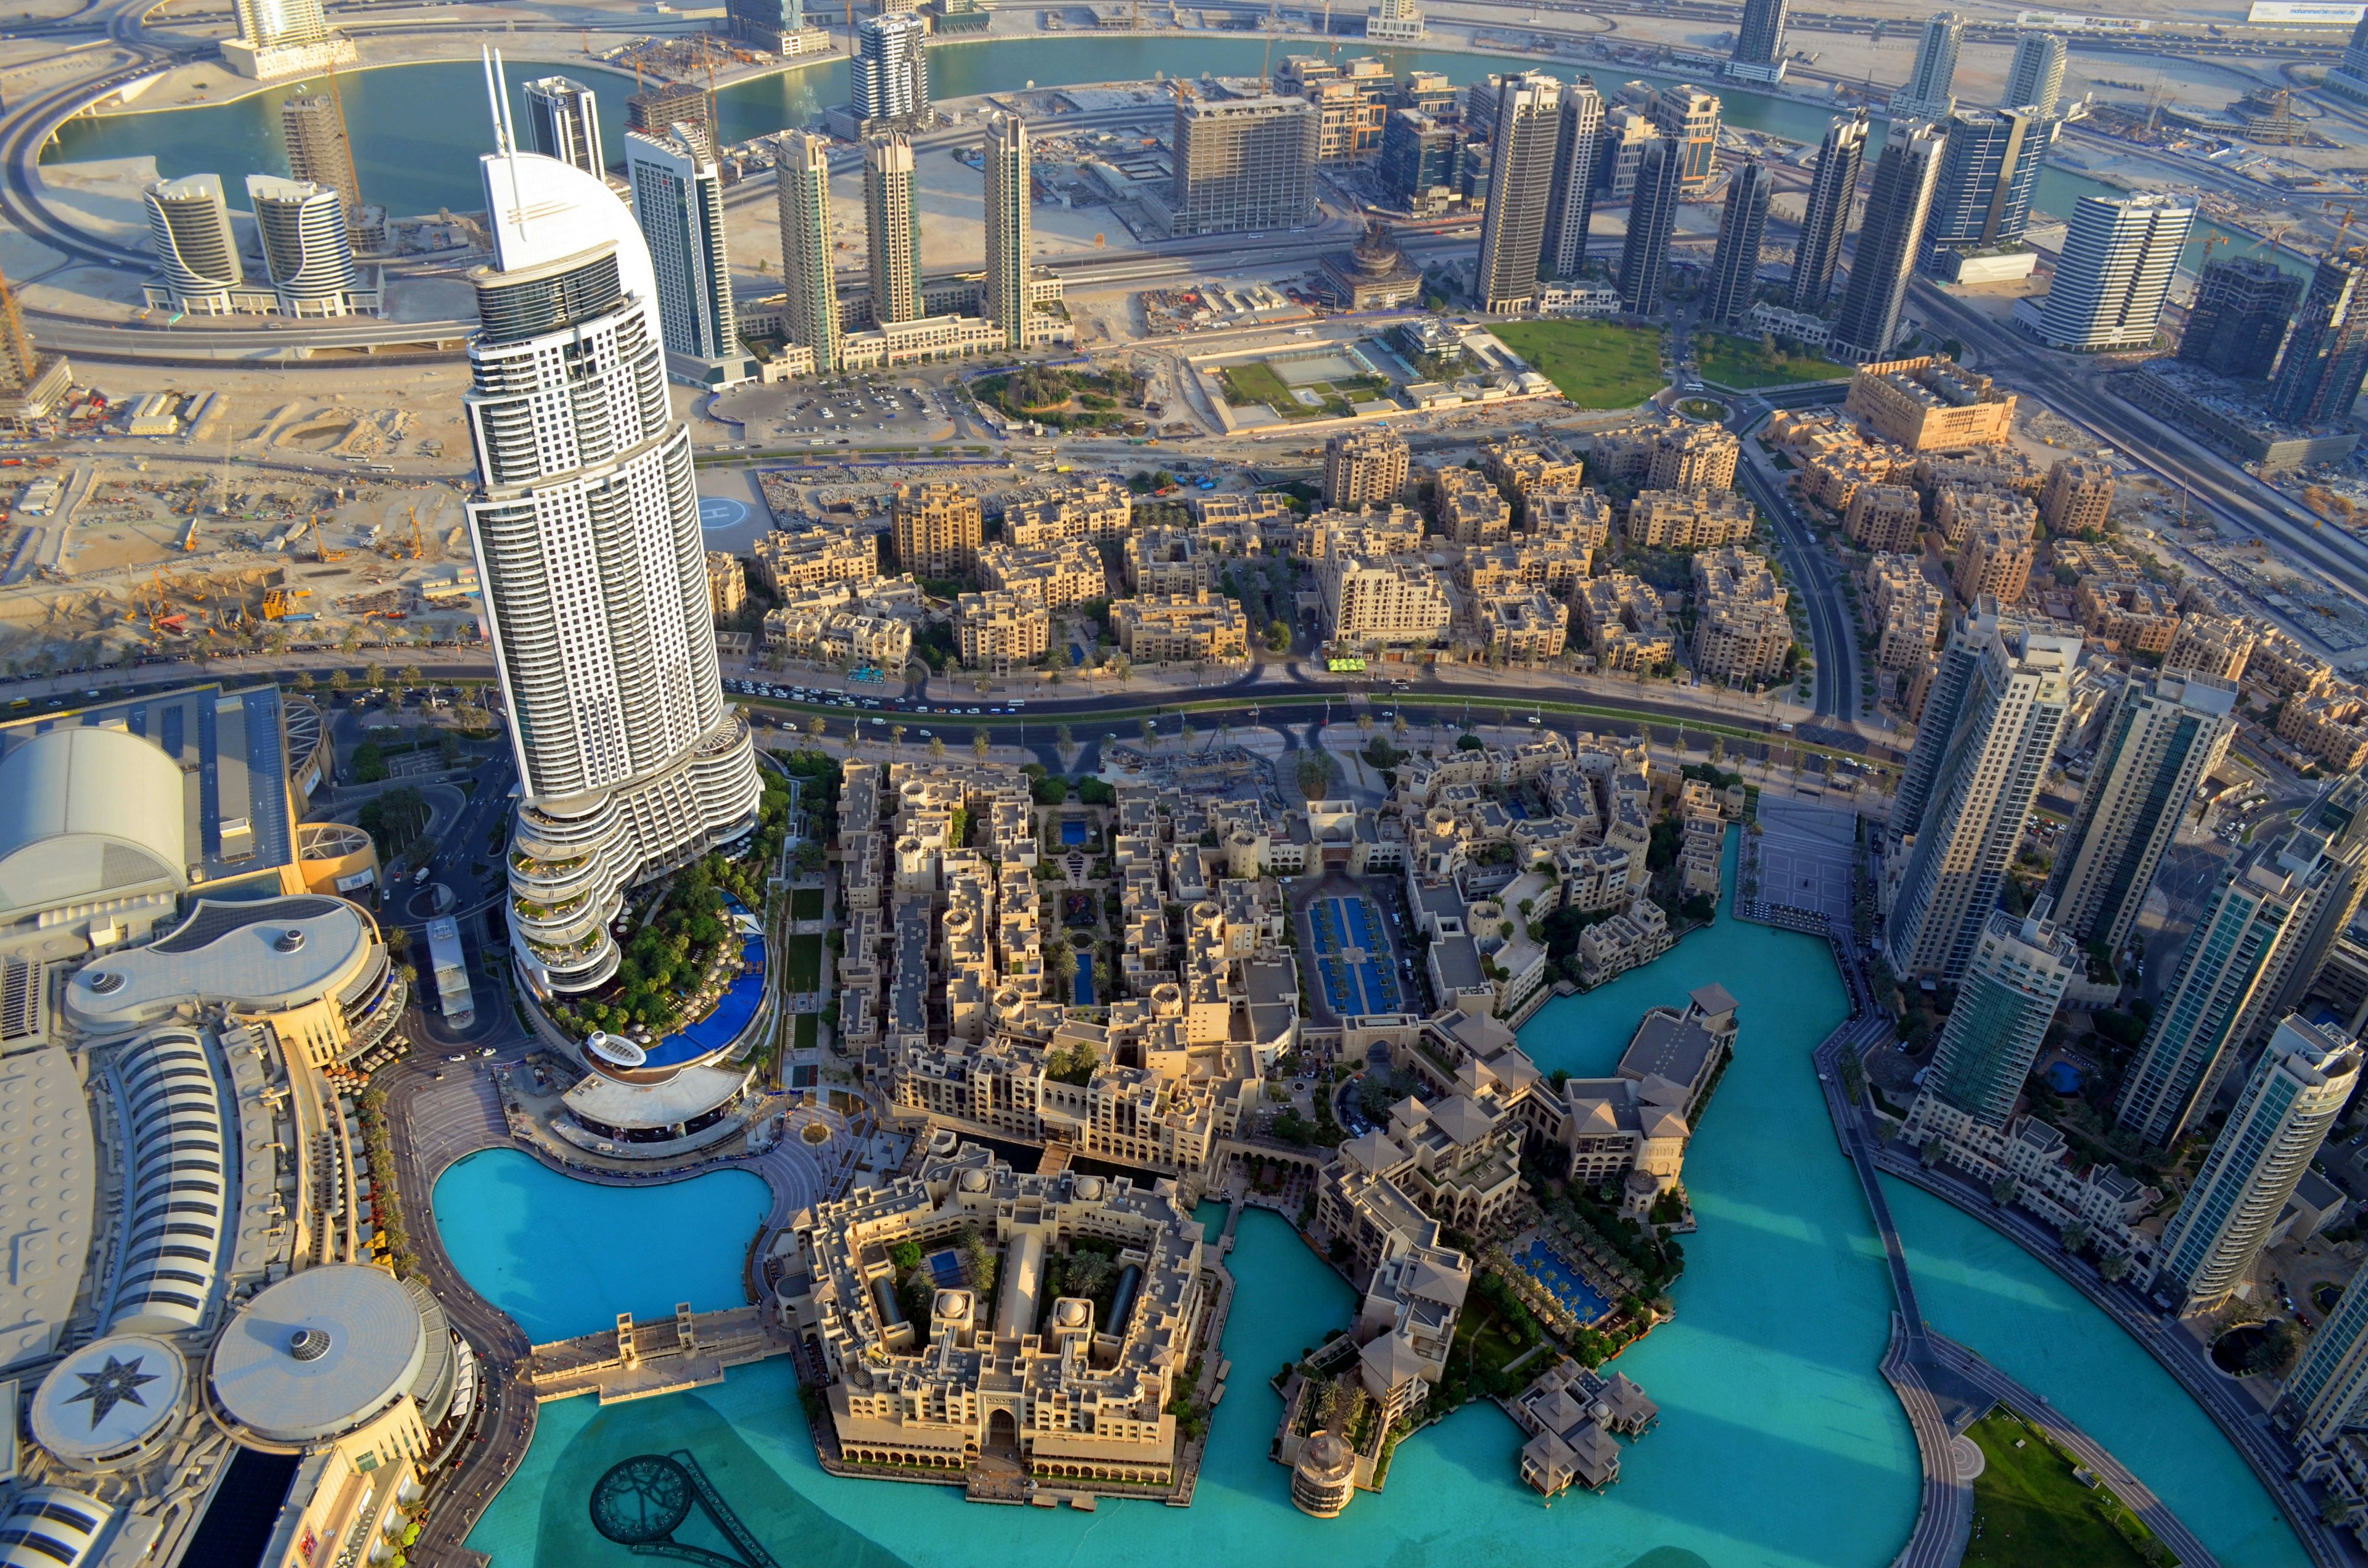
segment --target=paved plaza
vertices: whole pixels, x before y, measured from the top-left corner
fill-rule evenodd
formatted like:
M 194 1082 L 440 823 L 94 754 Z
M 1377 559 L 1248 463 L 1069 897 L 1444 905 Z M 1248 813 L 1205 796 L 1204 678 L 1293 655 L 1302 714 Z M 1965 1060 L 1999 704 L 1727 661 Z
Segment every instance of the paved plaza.
M 1759 800 L 1761 896 L 1765 902 L 1816 911 L 1847 924 L 1850 917 L 1851 878 L 1857 852 L 1856 812 L 1803 801 L 1763 794 Z

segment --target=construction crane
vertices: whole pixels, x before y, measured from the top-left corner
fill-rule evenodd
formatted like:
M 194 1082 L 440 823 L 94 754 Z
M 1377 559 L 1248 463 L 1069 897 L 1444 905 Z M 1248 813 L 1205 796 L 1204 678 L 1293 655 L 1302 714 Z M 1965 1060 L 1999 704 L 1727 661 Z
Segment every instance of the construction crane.
M 311 516 L 310 526 L 316 562 L 324 564 L 344 559 L 344 551 L 333 551 L 326 547 L 321 533 L 317 513 Z
M 412 526 L 412 539 L 410 548 L 410 559 L 416 561 L 424 557 L 424 542 L 416 506 L 409 507 L 410 519 Z

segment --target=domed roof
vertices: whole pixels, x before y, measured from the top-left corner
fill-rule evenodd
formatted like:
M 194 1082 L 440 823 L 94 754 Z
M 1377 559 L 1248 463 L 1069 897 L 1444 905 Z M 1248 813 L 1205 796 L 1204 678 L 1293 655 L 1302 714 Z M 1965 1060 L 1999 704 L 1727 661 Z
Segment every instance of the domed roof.
M 990 1177 L 986 1172 L 973 1169 L 963 1174 L 959 1184 L 961 1190 L 969 1193 L 982 1193 L 990 1189 Z
M 184 839 L 185 786 L 180 767 L 156 745 L 119 729 L 92 726 L 51 730 L 0 756 L 0 913 L 64 903 L 166 882 L 185 890 L 190 860 Z
M 1090 1324 L 1091 1307 L 1089 1301 L 1067 1297 L 1058 1302 L 1055 1309 L 1055 1322 L 1063 1327 L 1082 1327 Z
M 35 1392 L 29 1419 L 36 1440 L 61 1460 L 77 1469 L 107 1469 L 108 1461 L 135 1454 L 181 1419 L 188 1381 L 187 1364 L 180 1353 L 165 1341 L 147 1335 L 125 1334 L 91 1341 L 55 1365 Z
M 1346 1439 L 1338 1434 L 1327 1430 L 1319 1432 L 1303 1447 L 1295 1468 L 1311 1478 L 1337 1482 L 1347 1479 L 1353 1471 L 1357 1455 Z
M 298 1272 L 254 1297 L 233 1319 L 215 1346 L 211 1374 L 214 1394 L 233 1421 L 270 1442 L 304 1443 L 349 1432 L 375 1415 L 412 1386 L 427 1358 L 427 1325 L 417 1303 L 401 1283 L 381 1268 L 333 1263 Z

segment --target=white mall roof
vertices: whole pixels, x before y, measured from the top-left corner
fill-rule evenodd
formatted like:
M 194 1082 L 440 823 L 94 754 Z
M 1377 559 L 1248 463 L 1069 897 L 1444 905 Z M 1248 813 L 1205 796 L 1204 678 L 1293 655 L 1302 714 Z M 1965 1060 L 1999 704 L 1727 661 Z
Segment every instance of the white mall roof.
M 199 900 L 187 921 L 149 946 L 108 954 L 80 968 L 65 986 L 65 1013 L 80 1028 L 102 1036 L 163 1020 L 195 996 L 248 1010 L 279 1011 L 308 1003 L 353 981 L 373 938 L 371 925 L 356 906 L 341 899 L 314 894 L 246 902 Z
M 300 1444 L 348 1432 L 379 1414 L 409 1388 L 427 1358 L 427 1328 L 417 1305 L 401 1284 L 382 1269 L 361 1265 L 331 1263 L 294 1274 L 254 1297 L 232 1320 L 214 1347 L 211 1374 L 212 1388 L 224 1411 L 237 1423 L 268 1440 Z M 315 1355 L 300 1355 L 299 1334 L 315 1330 L 325 1339 Z
M 90 1243 L 97 1184 L 93 1135 L 85 1091 L 64 1048 L 54 1045 L 0 1057 L 0 1235 L 15 1239 L 0 1275 L 0 1369 L 50 1355 L 80 1289 Z
M 743 1086 L 749 1074 L 748 1070 L 692 1065 L 660 1084 L 627 1084 L 597 1071 L 587 1074 L 563 1097 L 569 1110 L 613 1129 L 669 1127 L 689 1120 L 723 1104 Z
M 136 1334 L 114 1335 L 90 1342 L 55 1365 L 33 1397 L 29 1421 L 37 1442 L 70 1464 L 85 1465 L 138 1448 L 181 1416 L 188 1369 L 180 1352 L 160 1338 Z
M 52 729 L 0 756 L 0 915 L 165 884 L 186 887 L 189 864 L 185 849 L 185 784 L 180 767 L 157 746 L 121 731 L 99 726 Z

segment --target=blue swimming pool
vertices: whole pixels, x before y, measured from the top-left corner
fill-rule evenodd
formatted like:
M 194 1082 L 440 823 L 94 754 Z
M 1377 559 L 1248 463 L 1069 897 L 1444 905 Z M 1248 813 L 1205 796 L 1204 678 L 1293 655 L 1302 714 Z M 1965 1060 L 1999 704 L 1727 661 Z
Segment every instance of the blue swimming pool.
M 765 986 L 766 944 L 760 935 L 741 931 L 743 972 L 729 987 L 707 1017 L 648 1046 L 647 1063 L 654 1067 L 673 1066 L 693 1062 L 732 1046 L 754 1018 L 761 1002 Z M 727 913 L 737 930 L 747 911 L 735 901 L 727 901 Z
M 1072 846 L 1086 844 L 1090 836 L 1088 824 L 1081 820 L 1064 820 L 1061 824 L 1061 843 Z
M 1094 1006 L 1096 1001 L 1093 961 L 1090 952 L 1081 949 L 1076 953 L 1075 1003 L 1079 1006 Z
M 2058 1062 L 2050 1065 L 2044 1075 L 2050 1088 L 2060 1095 L 2073 1095 L 2079 1092 L 2085 1081 L 2082 1073 L 2069 1062 Z
M 1542 1241 L 1534 1241 L 1514 1258 L 1531 1278 L 1581 1324 L 1590 1325 L 1610 1312 L 1611 1303 Z

